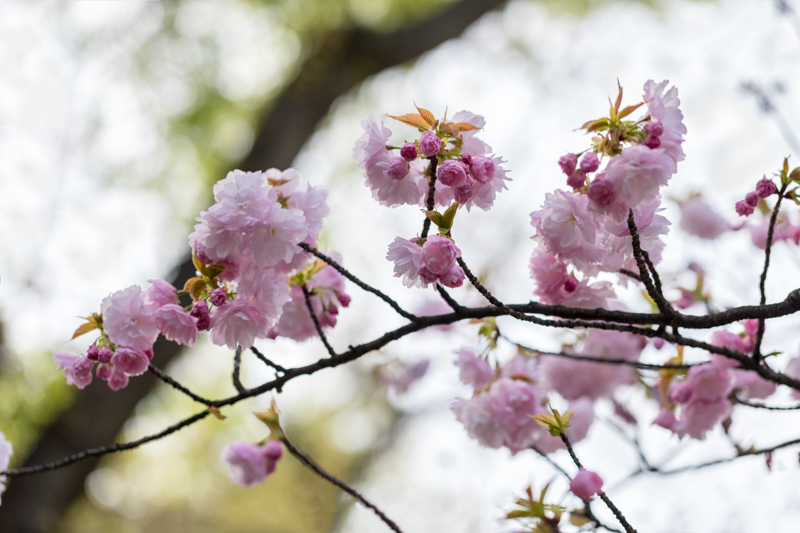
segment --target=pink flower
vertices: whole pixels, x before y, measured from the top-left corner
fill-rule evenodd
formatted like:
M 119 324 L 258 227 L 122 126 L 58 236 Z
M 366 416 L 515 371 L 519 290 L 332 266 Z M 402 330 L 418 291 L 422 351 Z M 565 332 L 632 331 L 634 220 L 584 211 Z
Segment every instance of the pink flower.
M 567 185 L 575 189 L 580 189 L 584 187 L 586 183 L 586 176 L 584 172 L 580 170 L 577 170 L 567 178 Z
M 468 178 L 467 173 L 468 169 L 467 165 L 459 161 L 450 160 L 446 160 L 439 165 L 437 169 L 437 178 L 444 184 L 451 187 L 460 187 L 466 184 Z
M 227 301 L 227 293 L 225 289 L 221 288 L 213 289 L 209 295 L 209 299 L 213 305 L 218 306 L 224 305 Z
M 450 270 L 455 265 L 456 259 L 461 256 L 461 251 L 451 240 L 445 237 L 435 235 L 427 238 L 426 242 L 422 245 L 422 256 L 424 264 L 427 270 L 439 276 L 444 274 Z
M 713 364 L 692 366 L 687 375 L 686 384 L 691 390 L 691 400 L 702 402 L 713 402 L 726 397 L 732 388 L 732 379 L 727 369 Z
M 475 389 L 479 389 L 490 383 L 494 379 L 495 374 L 488 362 L 485 359 L 478 357 L 474 350 L 463 348 L 457 352 L 458 357 L 456 361 L 456 365 L 459 369 L 459 377 L 462 382 L 471 386 Z
M 675 433 L 680 437 L 689 436 L 696 439 L 701 440 L 705 439 L 706 433 L 723 420 L 730 414 L 731 406 L 727 399 L 721 398 L 711 402 L 691 401 L 689 403 L 682 405 L 680 417 L 671 429 Z
M 665 410 L 661 410 L 656 418 L 652 423 L 653 424 L 670 430 L 676 425 L 677 421 L 674 415 L 671 411 L 663 409 Z
M 559 189 L 547 194 L 541 210 L 531 213 L 531 223 L 535 229 L 534 239 L 538 241 L 544 251 L 564 261 L 571 261 L 579 267 L 596 262 L 600 259 L 602 252 L 597 246 L 597 235 L 600 229 L 595 219 L 588 210 L 588 198 L 584 195 L 569 193 Z
M 676 163 L 661 149 L 650 149 L 642 145 L 635 145 L 626 148 L 619 154 L 612 157 L 605 169 L 604 173 L 606 178 L 613 186 L 618 200 L 632 207 L 656 197 L 660 187 L 666 185 L 670 177 L 676 170 Z
M 222 460 L 228 463 L 230 475 L 236 483 L 246 487 L 251 488 L 264 482 L 267 476 L 275 470 L 277 461 L 282 457 L 282 444 L 278 441 L 270 441 L 263 447 L 251 443 L 239 442 L 228 444 L 223 451 Z
M 199 300 L 194 302 L 190 315 L 198 320 L 196 324 L 199 331 L 205 331 L 210 329 L 210 314 L 207 302 L 204 300 Z
M 442 141 L 436 134 L 430 131 L 422 132 L 419 142 L 419 146 L 420 150 L 425 157 L 432 157 L 440 152 L 442 145 Z
M 589 500 L 601 491 L 603 484 L 603 480 L 597 473 L 581 468 L 571 481 L 569 487 L 571 492 L 583 500 Z
M 129 381 L 129 376 L 125 372 L 117 370 L 113 370 L 106 381 L 108 385 L 111 390 L 116 391 L 120 390 L 124 388 L 128 385 Z
M 402 277 L 403 284 L 407 287 L 424 287 L 427 285 L 420 277 L 420 270 L 424 265 L 424 261 L 422 251 L 422 247 L 418 245 L 416 239 L 404 239 L 397 237 L 394 242 L 389 245 L 389 250 L 386 257 L 389 261 L 394 262 L 394 277 Z
M 745 200 L 744 198 L 745 203 L 754 208 L 758 205 L 759 197 L 757 193 L 755 192 L 750 192 L 745 195 Z
M 464 156 L 465 163 L 468 160 L 469 169 L 470 173 L 475 180 L 481 183 L 488 183 L 494 178 L 497 167 L 497 163 L 495 162 L 495 158 L 479 156 Z
M 544 355 L 540 365 L 540 371 L 547 387 L 554 389 L 565 398 L 569 400 L 585 397 L 592 399 L 611 396 L 618 386 L 632 382 L 636 374 L 630 366 L 617 364 L 608 364 L 574 360 L 564 357 Z M 629 361 L 637 361 L 645 344 L 641 338 L 633 334 L 602 330 L 589 330 L 583 342 L 575 352 L 578 355 L 584 355 L 601 359 L 623 359 Z
M 151 286 L 146 292 L 146 301 L 150 311 L 152 311 L 164 305 L 178 303 L 177 291 L 173 286 L 164 280 L 156 279 L 149 280 Z
M 681 146 L 687 130 L 683 122 L 683 115 L 679 108 L 680 102 L 677 88 L 673 86 L 665 92 L 669 81 L 665 80 L 657 84 L 652 80 L 648 80 L 644 85 L 644 101 L 648 109 L 648 114 L 653 122 L 660 123 L 662 132 L 658 135 L 656 126 L 650 126 L 651 130 L 646 132 L 659 138 L 661 150 L 677 163 L 683 160 L 685 156 Z
M 544 303 L 550 304 L 561 299 L 561 292 L 568 277 L 566 266 L 563 262 L 552 256 L 539 250 L 535 250 L 530 261 L 530 269 L 531 275 L 536 283 L 536 288 L 535 293 L 541 300 Z
M 400 157 L 396 157 L 392 159 L 387 168 L 387 174 L 391 179 L 396 180 L 400 180 L 407 176 L 409 173 L 410 168 L 408 162 L 404 158 Z
M 525 381 L 505 377 L 493 382 L 489 390 L 478 395 L 469 400 L 458 400 L 451 406 L 457 419 L 464 425 L 469 435 L 484 446 L 492 448 L 506 447 L 514 454 L 530 446 L 542 427 L 530 416 L 543 412 L 538 392 L 535 386 Z
M 259 306 L 244 298 L 237 298 L 224 306 L 215 308 L 211 316 L 211 339 L 214 344 L 220 345 L 226 345 L 232 350 L 239 346 L 246 350 L 252 346 L 256 337 L 265 337 L 271 324 L 261 311 Z
M 89 358 L 76 355 L 66 352 L 57 352 L 52 357 L 56 364 L 56 369 L 64 369 L 65 378 L 68 385 L 74 385 L 80 389 L 85 388 L 92 380 L 92 371 L 94 366 L 93 362 Z
M 680 227 L 689 234 L 704 239 L 715 239 L 725 232 L 731 229 L 730 224 L 721 217 L 699 196 L 693 196 L 681 204 L 681 216 Z
M 137 286 L 131 286 L 104 299 L 101 304 L 101 311 L 103 315 L 103 329 L 113 344 L 131 347 L 143 351 L 151 348 L 158 335 L 158 330 L 155 319 L 147 310 L 144 301 L 145 293 Z
M 464 272 L 459 265 L 455 265 L 448 271 L 439 277 L 439 282 L 446 287 L 453 288 L 457 288 L 463 285 L 463 283 L 466 277 Z
M 10 459 L 13 454 L 13 447 L 11 443 L 7 441 L 4 434 L 0 431 L 0 472 L 9 470 Z M 0 494 L 1 496 L 5 489 L 4 483 L 6 482 L 6 476 L 2 475 L 0 478 Z
M 117 347 L 111 361 L 116 369 L 130 376 L 137 376 L 143 374 L 147 369 L 149 365 L 149 359 L 145 352 L 128 347 Z
M 194 319 L 179 305 L 171 304 L 166 304 L 161 307 L 154 313 L 159 331 L 169 340 L 185 346 L 193 346 L 197 339 L 198 329 Z

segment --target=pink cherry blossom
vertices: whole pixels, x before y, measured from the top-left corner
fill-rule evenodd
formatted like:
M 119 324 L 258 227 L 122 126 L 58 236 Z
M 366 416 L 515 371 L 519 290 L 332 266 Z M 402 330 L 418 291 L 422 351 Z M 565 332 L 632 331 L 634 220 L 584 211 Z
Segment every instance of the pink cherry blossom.
M 215 308 L 211 315 L 211 339 L 214 344 L 220 345 L 227 345 L 229 349 L 234 350 L 238 346 L 248 350 L 253 344 L 256 337 L 265 337 L 271 324 L 268 318 L 262 314 L 260 306 L 244 298 L 237 298 L 224 306 Z
M 580 170 L 585 173 L 590 173 L 594 172 L 599 168 L 600 162 L 598 157 L 595 152 L 590 151 L 584 154 L 580 162 Z
M 459 377 L 462 382 L 471 386 L 475 389 L 479 389 L 490 383 L 494 379 L 495 374 L 488 362 L 484 359 L 478 356 L 475 351 L 467 348 L 462 348 L 457 353 L 456 365 L 459 370 Z
M 384 372 L 379 376 L 385 386 L 392 388 L 398 393 L 402 394 L 406 392 L 426 374 L 430 365 L 430 359 L 425 358 L 411 365 L 401 364 L 394 366 L 390 371 Z
M 496 158 L 480 156 L 464 156 L 464 161 L 468 162 L 470 175 L 479 183 L 489 183 L 495 176 L 497 169 L 498 162 L 495 161 Z
M 551 193 L 546 194 L 544 204 L 539 211 L 531 213 L 531 223 L 536 231 L 534 237 L 545 252 L 566 262 L 570 262 L 581 268 L 601 260 L 602 251 L 597 246 L 597 238 L 600 227 L 588 209 L 588 199 L 586 195 L 574 194 L 558 189 Z
M 160 307 L 154 314 L 159 331 L 169 340 L 185 346 L 193 346 L 197 339 L 198 329 L 194 319 L 180 306 L 175 304 L 167 304 Z
M 234 481 L 240 485 L 250 488 L 254 487 L 264 482 L 268 474 L 268 467 L 269 461 L 261 447 L 255 444 L 240 442 L 236 442 L 227 445 L 222 452 L 222 460 L 229 464 L 229 472 Z
M 473 156 L 483 156 L 491 152 L 491 147 L 476 136 L 485 125 L 485 117 L 463 110 L 454 114 L 450 120 L 455 123 L 463 122 L 471 124 L 480 129 L 476 130 L 466 131 L 461 133 L 462 144 L 461 147 L 461 153 Z
M 601 491 L 603 484 L 603 480 L 597 473 L 581 468 L 569 484 L 570 491 L 578 497 L 584 500 L 588 500 L 592 498 Z
M 567 269 L 565 264 L 555 257 L 540 250 L 535 250 L 532 256 L 529 264 L 531 275 L 536 283 L 535 293 L 543 303 L 550 304 L 561 299 L 562 290 L 567 279 Z
M 777 188 L 775 184 L 770 179 L 764 178 L 757 182 L 755 191 L 759 198 L 767 198 L 773 194 L 777 193 Z
M 456 259 L 461 256 L 461 251 L 452 240 L 441 236 L 435 235 L 427 238 L 426 242 L 422 245 L 422 254 L 424 265 L 427 270 L 438 276 L 446 273 L 455 265 Z
M 559 158 L 558 163 L 563 173 L 568 176 L 572 175 L 575 172 L 578 161 L 577 154 L 569 153 L 564 155 Z
M 644 85 L 644 99 L 651 121 L 659 123 L 662 127 L 662 132 L 657 136 L 660 141 L 660 148 L 676 163 L 682 161 L 685 157 L 682 147 L 683 137 L 687 132 L 686 127 L 683 123 L 683 115 L 679 108 L 680 102 L 677 88 L 673 86 L 664 92 L 669 82 L 665 80 L 657 84 L 652 80 L 648 80 Z M 656 137 L 656 131 L 651 129 L 650 134 Z
M 147 369 L 149 365 L 149 359 L 145 352 L 132 348 L 123 346 L 117 348 L 112 358 L 112 362 L 116 370 L 123 372 L 130 376 L 137 376 L 143 374 Z
M 650 149 L 641 145 L 635 145 L 626 148 L 619 154 L 612 157 L 604 171 L 605 177 L 613 186 L 618 200 L 631 207 L 635 206 L 642 202 L 652 200 L 659 192 L 659 188 L 667 184 L 668 180 L 676 170 L 676 163 L 661 149 Z
M 151 287 L 147 289 L 145 299 L 149 311 L 153 311 L 164 305 L 178 303 L 177 291 L 171 284 L 163 280 L 157 279 L 150 279 Z
M 56 364 L 56 369 L 63 369 L 65 376 L 68 385 L 74 385 L 80 389 L 85 388 L 92 380 L 92 372 L 94 365 L 92 361 L 87 357 L 83 357 L 67 352 L 56 352 L 52 357 Z
M 420 150 L 425 157 L 431 157 L 438 154 L 442 146 L 442 140 L 433 132 L 427 131 L 422 133 L 419 142 L 419 146 Z
M 687 233 L 703 239 L 715 239 L 725 232 L 731 229 L 730 224 L 720 216 L 699 196 L 694 196 L 681 204 L 681 216 L 680 227 Z
M 147 311 L 145 303 L 145 293 L 137 286 L 131 286 L 104 299 L 101 304 L 101 311 L 103 315 L 103 329 L 113 343 L 119 345 L 126 346 L 143 351 L 151 348 L 158 335 L 158 330 L 155 318 Z
M 555 390 L 565 398 L 569 400 L 585 397 L 592 399 L 611 396 L 618 386 L 633 382 L 635 374 L 629 365 L 596 363 L 543 354 L 540 371 L 546 386 Z M 629 361 L 637 361 L 644 345 L 641 338 L 633 334 L 606 330 L 590 330 L 582 342 L 575 351 L 576 355 L 581 355 L 602 359 L 621 359 Z
M 400 157 L 396 157 L 392 159 L 387 168 L 387 174 L 391 179 L 396 180 L 401 180 L 409 174 L 410 168 L 408 162 L 404 158 Z
M 112 371 L 107 380 L 106 380 L 108 385 L 111 390 L 116 391 L 120 390 L 124 388 L 128 385 L 129 381 L 129 376 L 125 372 L 117 370 L 112 370 Z
M 436 170 L 438 180 L 444 184 L 451 187 L 459 187 L 465 184 L 468 178 L 467 173 L 469 168 L 466 164 L 459 161 L 447 160 L 440 164 Z
M 424 287 L 427 285 L 420 277 L 420 269 L 424 267 L 424 261 L 422 251 L 422 247 L 418 245 L 416 239 L 405 239 L 398 237 L 389 246 L 389 250 L 386 257 L 389 261 L 394 262 L 394 277 L 402 277 L 403 284 L 407 287 Z
M 194 302 L 190 315 L 191 316 L 197 319 L 196 326 L 197 324 L 198 331 L 207 331 L 210 327 L 211 322 L 210 319 L 210 313 L 207 302 L 204 300 L 199 300 Z

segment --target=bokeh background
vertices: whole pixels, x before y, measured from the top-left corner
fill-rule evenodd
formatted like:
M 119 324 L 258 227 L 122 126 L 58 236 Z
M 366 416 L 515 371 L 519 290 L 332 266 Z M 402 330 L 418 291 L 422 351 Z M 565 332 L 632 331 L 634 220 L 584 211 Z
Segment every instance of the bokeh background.
M 313 185 L 328 187 L 331 210 L 322 239 L 328 249 L 341 251 L 346 266 L 414 310 L 434 299 L 433 291 L 405 290 L 384 258 L 388 242 L 418 232 L 421 214 L 413 208 L 385 209 L 373 202 L 350 152 L 368 114 L 411 112 L 415 103 L 439 115 L 467 108 L 488 118 L 482 137 L 504 158 L 512 180 L 491 211 L 459 215 L 455 236 L 468 261 L 504 301 L 524 302 L 533 296 L 526 263 L 533 248 L 529 216 L 551 189 L 564 186 L 556 158 L 588 144 L 576 127 L 605 113 L 618 80 L 635 103 L 647 78 L 677 84 L 688 129 L 684 160 L 669 189 L 666 215 L 678 223 L 677 201 L 696 191 L 733 223 L 733 203 L 798 150 L 794 129 L 800 115 L 800 3 L 788 0 L 653 1 L 231 0 L 34 2 L 5 0 L 0 7 L 0 427 L 15 446 L 14 466 L 35 452 L 49 460 L 86 448 L 154 433 L 200 409 L 175 391 L 138 378 L 126 396 L 105 395 L 101 382 L 80 393 L 65 385 L 49 357 L 57 350 L 84 350 L 89 339 L 67 342 L 73 330 L 111 291 L 174 275 L 188 252 L 187 237 L 197 213 L 211 203 L 211 185 L 232 169 L 298 168 Z M 289 435 L 327 469 L 353 483 L 409 532 L 482 532 L 514 530 L 502 517 L 529 483 L 539 489 L 553 479 L 553 503 L 575 504 L 558 472 L 536 455 L 483 449 L 469 439 L 448 409 L 453 398 L 467 395 L 452 364 L 457 348 L 476 344 L 477 325 L 463 324 L 448 332 L 426 332 L 349 365 L 293 381 L 277 398 Z M 270 395 L 225 410 L 226 421 L 208 420 L 132 452 L 11 483 L 0 513 L 0 531 L 146 532 L 355 532 L 384 530 L 377 519 L 287 457 L 266 484 L 250 491 L 232 484 L 218 455 L 230 440 L 260 440 L 266 433 L 249 411 L 269 405 Z M 637 475 L 638 457 L 629 440 L 636 435 L 654 463 L 671 468 L 733 454 L 733 444 L 718 430 L 704 443 L 683 443 L 650 424 L 656 412 L 634 386 L 618 397 L 639 419 L 639 428 L 617 428 L 611 405 L 600 402 L 590 438 L 576 448 L 586 465 L 602 474 L 612 498 L 641 532 L 794 532 L 800 516 L 797 449 L 776 453 L 770 473 L 761 457 L 673 476 Z M 674 224 L 661 269 L 668 284 L 689 283 L 680 273 L 691 259 L 708 269 L 708 284 L 719 307 L 756 302 L 760 255 L 743 231 L 710 243 L 681 235 Z M 196 391 L 215 398 L 231 394 L 231 353 L 204 341 L 184 353 L 163 345 L 154 362 Z M 365 341 L 403 322 L 375 300 L 351 286 L 353 302 L 330 337 L 337 348 Z M 731 435 L 739 444 L 765 446 L 795 437 L 798 415 L 753 413 L 736 407 Z M 412 364 L 429 357 L 429 373 L 406 394 L 387 389 L 375 375 L 379 365 Z M 796 286 L 797 250 L 779 244 L 768 286 L 769 301 L 778 301 Z M 316 342 L 264 341 L 256 345 L 284 366 L 307 364 L 325 353 Z M 564 337 L 499 320 L 507 335 L 543 349 L 556 348 Z M 796 320 L 776 321 L 765 347 L 797 355 Z M 251 385 L 271 374 L 246 357 L 244 380 Z M 479 296 L 467 287 L 453 292 L 462 301 L 480 304 Z M 622 296 L 634 308 L 644 307 L 632 289 Z M 553 459 L 571 471 L 570 461 L 559 452 Z M 597 514 L 613 525 L 611 514 L 596 504 Z M 391 124 L 399 140 L 411 131 Z M 665 354 L 646 352 L 648 360 L 663 361 Z

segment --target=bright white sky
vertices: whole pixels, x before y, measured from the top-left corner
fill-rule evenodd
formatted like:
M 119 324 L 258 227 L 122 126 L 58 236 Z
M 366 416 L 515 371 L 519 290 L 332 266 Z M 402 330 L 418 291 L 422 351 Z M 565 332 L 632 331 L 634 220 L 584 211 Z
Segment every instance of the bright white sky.
M 733 222 L 733 206 L 763 173 L 771 174 L 791 151 L 775 126 L 739 87 L 751 79 L 770 87 L 782 81 L 787 92 L 776 101 L 787 117 L 800 118 L 800 37 L 768 0 L 732 0 L 713 3 L 666 2 L 659 12 L 620 1 L 582 19 L 554 17 L 534 2 L 513 1 L 504 12 L 486 17 L 460 40 L 446 44 L 411 66 L 383 73 L 337 106 L 326 126 L 313 139 L 295 164 L 312 183 L 331 187 L 327 243 L 343 253 L 346 264 L 411 307 L 422 298 L 403 289 L 382 256 L 395 235 L 411 236 L 419 230 L 419 213 L 412 209 L 385 210 L 371 202 L 350 154 L 362 118 L 371 113 L 404 114 L 416 103 L 438 114 L 467 108 L 488 118 L 483 137 L 506 161 L 513 180 L 492 211 L 460 214 L 454 234 L 469 263 L 490 273 L 488 281 L 503 301 L 524 301 L 533 295 L 525 261 L 533 249 L 528 214 L 539 207 L 545 193 L 564 184 L 555 161 L 565 152 L 582 150 L 588 141 L 573 129 L 603 114 L 619 79 L 631 101 L 639 97 L 645 79 L 668 79 L 679 87 L 687 128 L 686 155 L 667 194 L 679 198 L 698 190 Z M 191 157 L 169 171 L 180 187 L 167 188 L 168 199 L 139 186 L 166 168 L 162 116 L 181 111 L 193 97 L 175 74 L 165 69 L 161 85 L 144 87 L 133 78 L 130 56 L 160 22 L 160 6 L 151 2 L 15 3 L 0 6 L 0 264 L 0 298 L 9 346 L 16 353 L 61 349 L 77 322 L 73 317 L 91 313 L 105 294 L 162 275 L 185 253 L 186 222 L 201 192 L 186 185 L 196 163 Z M 450 353 L 473 338 L 467 328 L 448 342 L 428 337 L 399 344 L 386 353 L 408 361 L 435 356 L 430 376 L 399 405 L 422 414 L 405 428 L 389 452 L 377 462 L 362 488 L 408 531 L 509 531 L 498 519 L 529 482 L 539 488 L 555 475 L 544 462 L 524 453 L 510 461 L 506 452 L 481 449 L 467 438 L 446 407 L 454 396 L 467 393 L 456 382 Z M 645 477 L 614 487 L 635 464 L 635 454 L 614 432 L 599 424 L 578 451 L 585 464 L 603 475 L 612 498 L 641 532 L 765 533 L 794 531 L 800 517 L 797 452 L 777 453 L 771 475 L 760 458 L 671 478 Z M 217 82 L 232 99 L 245 99 L 268 93 L 298 50 L 292 35 L 254 29 L 275 24 L 269 10 L 250 16 L 246 8 L 221 9 L 202 2 L 186 2 L 183 27 L 228 42 L 221 55 L 226 69 Z M 704 260 L 720 306 L 756 302 L 759 257 L 743 234 L 710 245 L 681 237 L 668 239 L 663 270 L 675 272 L 690 259 Z M 332 342 L 340 347 L 400 323 L 353 288 L 354 307 L 343 314 Z M 733 432 L 744 444 L 768 445 L 796 436 L 797 414 L 767 416 L 737 411 Z M 348 384 L 347 375 L 328 372 L 287 389 L 284 400 L 288 413 L 328 402 L 333 391 Z M 775 271 L 767 284 L 771 301 L 795 288 L 796 253 L 778 246 Z M 690 444 L 670 466 L 731 454 L 731 445 L 716 433 L 706 444 Z M 659 429 L 644 431 L 655 462 L 670 455 L 679 443 Z M 355 508 L 341 531 L 380 530 L 371 513 Z M 509 334 L 546 348 L 558 340 L 507 323 Z M 248 137 L 246 124 L 226 124 L 231 151 L 241 150 Z M 636 391 L 628 391 L 632 410 L 641 414 L 644 430 L 655 413 Z M 313 347 L 282 344 L 288 365 L 314 356 Z M 767 347 L 797 353 L 797 342 L 789 336 L 767 339 Z M 369 430 L 370 424 L 351 421 L 343 443 Z M 202 53 L 189 47 L 180 56 L 201 62 Z M 792 320 L 775 330 L 797 331 Z M 458 296 L 475 302 L 475 295 L 464 289 Z M 668 216 L 677 223 L 675 206 L 668 206 Z M 608 417 L 608 406 L 600 405 L 599 417 Z M 571 471 L 565 455 L 555 459 Z M 599 504 L 596 512 L 614 524 Z

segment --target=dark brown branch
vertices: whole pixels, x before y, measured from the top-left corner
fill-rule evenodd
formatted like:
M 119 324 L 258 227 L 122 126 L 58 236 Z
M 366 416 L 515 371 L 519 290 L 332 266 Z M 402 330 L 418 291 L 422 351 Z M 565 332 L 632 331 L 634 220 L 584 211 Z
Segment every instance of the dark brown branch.
M 633 210 L 629 208 L 628 221 L 628 226 L 632 241 L 632 249 L 639 271 L 639 275 L 647 290 L 649 296 L 654 301 L 662 315 L 669 317 L 673 316 L 675 312 L 662 294 L 660 284 L 654 265 L 650 262 L 649 257 L 645 260 L 645 252 L 641 248 L 640 240 L 634 218 Z M 655 285 L 650 273 L 652 271 L 654 279 L 658 279 L 658 283 Z M 649 266 L 651 270 L 647 270 Z
M 328 341 L 326 336 L 323 331 L 321 325 L 313 307 L 308 289 L 304 284 L 301 288 L 302 288 L 307 308 L 311 319 L 320 338 L 328 353 L 331 357 L 335 357 L 337 355 L 335 351 Z
M 436 170 L 438 161 L 436 156 L 428 158 L 430 162 L 427 170 L 429 183 L 429 187 L 426 199 L 426 205 L 427 211 L 432 211 L 435 206 L 435 185 L 437 177 L 436 174 Z M 431 220 L 426 215 L 423 225 L 421 236 L 422 239 L 427 238 L 431 224 Z
M 783 184 L 778 194 L 778 198 L 772 211 L 769 223 L 766 245 L 765 246 L 765 255 L 764 266 L 760 278 L 760 305 L 763 306 L 766 302 L 765 284 L 770 262 L 771 248 L 773 243 L 774 229 L 783 196 L 788 186 L 788 184 Z M 754 360 L 758 365 L 762 359 L 761 346 L 765 329 L 765 320 L 759 317 L 757 333 L 754 344 L 753 355 Z
M 284 434 L 284 437 L 280 440 L 286 447 L 288 451 L 316 474 L 355 498 L 363 505 L 374 512 L 391 530 L 397 533 L 402 533 L 397 524 L 385 515 L 381 510 L 353 488 L 324 470 L 309 457 L 293 445 Z
M 242 383 L 240 378 L 241 362 L 242 349 L 241 346 L 237 346 L 234 356 L 233 366 L 232 381 L 237 392 L 241 393 L 246 390 Z
M 159 369 L 155 366 L 151 362 L 148 367 L 148 371 L 154 375 L 159 379 L 177 390 L 188 396 L 197 402 L 211 407 L 212 403 L 211 400 L 206 399 L 192 392 Z
M 277 371 L 277 372 L 286 373 L 287 370 L 283 367 L 264 356 L 258 349 L 254 346 L 250 348 L 250 349 L 256 357 L 269 367 L 270 367 Z
M 451 308 L 454 312 L 459 312 L 463 307 L 455 301 L 449 293 L 441 285 L 437 283 L 436 286 L 436 290 L 445 301 Z
M 361 288 L 361 289 L 376 295 L 384 301 L 398 313 L 405 318 L 413 321 L 419 318 L 401 308 L 397 302 L 381 291 L 365 283 L 342 266 L 337 262 L 325 254 L 313 247 L 305 243 L 300 243 L 299 246 L 306 251 L 314 255 L 328 264 L 338 271 L 338 272 Z
M 767 410 L 786 411 L 800 410 L 800 406 L 771 406 L 763 404 L 758 404 L 743 400 L 737 397 L 733 397 L 734 401 L 738 404 L 743 406 Z

